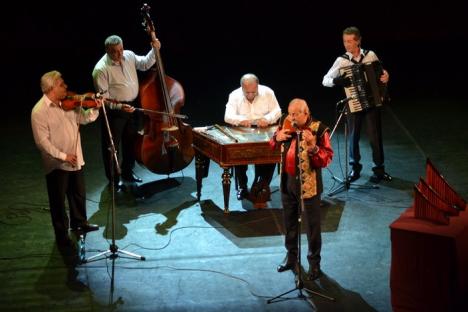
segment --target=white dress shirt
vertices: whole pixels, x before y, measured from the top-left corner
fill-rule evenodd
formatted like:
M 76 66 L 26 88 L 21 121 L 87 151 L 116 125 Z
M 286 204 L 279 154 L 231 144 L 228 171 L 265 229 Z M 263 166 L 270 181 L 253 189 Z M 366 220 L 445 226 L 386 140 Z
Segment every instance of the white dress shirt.
M 369 50 L 364 57 L 364 51 L 362 48 L 358 57 L 353 57 L 352 53 L 346 52 L 349 58 L 349 60 L 340 56 L 335 61 L 331 68 L 323 78 L 322 84 L 327 87 L 334 87 L 333 79 L 340 76 L 340 71 L 339 73 L 340 68 L 348 66 L 355 64 L 350 60 L 353 59 L 357 62 L 361 61 L 361 63 L 367 63 L 377 61 L 378 59 L 375 53 Z
M 71 171 L 80 170 L 84 163 L 78 126 L 78 123 L 82 124 L 86 124 L 96 120 L 99 115 L 99 109 L 94 108 L 86 110 L 77 108 L 72 110 L 66 111 L 59 106 L 52 103 L 50 99 L 44 94 L 43 97 L 37 102 L 32 111 L 31 116 L 31 122 L 33 134 L 35 142 L 41 153 L 43 164 L 46 174 L 56 169 Z M 74 167 L 65 161 L 67 154 L 72 154 L 77 156 L 77 165 Z
M 266 86 L 258 85 L 258 93 L 251 104 L 245 97 L 241 87 L 230 93 L 228 101 L 226 105 L 225 116 L 224 118 L 225 122 L 237 126 L 242 120 L 248 120 L 255 124 L 255 121 L 263 118 L 267 120 L 269 124 L 273 124 L 281 117 L 281 109 L 273 91 L 273 90 Z
M 121 63 L 113 62 L 111 58 L 106 53 L 96 64 L 92 74 L 95 88 L 97 92 L 106 91 L 103 95 L 106 97 L 120 101 L 130 102 L 136 99 L 138 95 L 139 89 L 137 70 L 144 71 L 148 70 L 155 62 L 154 50 L 149 51 L 146 56 L 140 56 L 129 50 L 124 50 Z

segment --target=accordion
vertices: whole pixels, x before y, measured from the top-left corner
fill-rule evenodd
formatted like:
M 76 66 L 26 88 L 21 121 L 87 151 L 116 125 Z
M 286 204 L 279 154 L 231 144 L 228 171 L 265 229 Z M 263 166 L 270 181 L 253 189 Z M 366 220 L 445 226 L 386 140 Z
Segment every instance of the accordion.
M 359 63 L 340 68 L 340 75 L 350 79 L 351 85 L 345 88 L 346 97 L 351 98 L 348 102 L 348 112 L 353 113 L 365 110 L 374 107 L 381 106 L 386 96 L 386 85 L 379 80 L 383 72 L 383 67 L 379 61 L 375 61 L 368 63 Z

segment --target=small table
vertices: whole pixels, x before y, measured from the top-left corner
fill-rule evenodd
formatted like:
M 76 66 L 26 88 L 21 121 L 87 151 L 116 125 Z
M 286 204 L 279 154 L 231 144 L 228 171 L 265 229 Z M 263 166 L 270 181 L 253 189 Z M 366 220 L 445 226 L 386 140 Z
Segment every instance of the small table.
M 450 225 L 439 225 L 429 221 L 414 218 L 414 210 L 411 206 L 403 214 L 390 225 L 392 250 L 390 281 L 392 307 L 394 311 L 468 311 L 468 210 L 460 212 L 459 216 L 450 217 Z

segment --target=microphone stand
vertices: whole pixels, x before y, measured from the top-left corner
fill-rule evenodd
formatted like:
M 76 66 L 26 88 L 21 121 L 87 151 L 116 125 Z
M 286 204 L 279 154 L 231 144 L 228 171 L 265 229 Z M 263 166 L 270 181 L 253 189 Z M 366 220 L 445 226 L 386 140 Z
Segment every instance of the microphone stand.
M 297 275 L 296 284 L 295 288 L 294 288 L 266 301 L 268 304 L 280 301 L 279 299 L 284 296 L 296 290 L 299 291 L 297 299 L 305 300 L 315 309 L 316 308 L 310 297 L 303 294 L 303 289 L 309 293 L 322 297 L 331 301 L 335 301 L 335 298 L 327 296 L 318 292 L 309 289 L 304 287 L 302 277 L 301 252 L 302 219 L 302 214 L 305 210 L 302 186 L 302 170 L 300 154 L 302 152 L 302 148 L 300 147 L 300 143 L 302 139 L 302 131 L 295 127 L 296 129 L 297 144 L 296 145 L 296 156 L 299 164 L 297 166 L 299 170 L 299 179 L 297 183 L 299 183 L 300 201 L 300 205 L 298 205 L 298 231 L 297 244 L 298 248 L 297 259 Z M 294 298 L 285 298 L 288 299 L 296 299 Z M 316 207 L 319 209 L 321 207 Z
M 115 202 L 115 194 L 114 171 L 114 167 L 119 177 L 121 173 L 121 171 L 118 160 L 117 153 L 110 128 L 106 108 L 104 103 L 102 109 L 109 140 L 110 159 L 110 163 L 111 187 L 111 192 L 112 196 L 111 205 L 112 215 L 111 219 L 112 235 L 112 241 L 108 250 L 99 253 L 93 256 L 86 259 L 82 254 L 81 257 L 81 262 L 85 263 L 98 260 L 99 257 L 103 256 L 105 257 L 101 259 L 106 259 L 108 254 L 110 259 L 114 259 L 118 257 L 119 253 L 129 256 L 125 258 L 134 258 L 138 260 L 145 260 L 145 256 L 138 255 L 124 250 L 120 250 L 115 243 L 115 219 L 116 215 Z
M 377 189 L 380 187 L 374 184 L 370 185 L 365 185 L 353 183 L 349 182 L 348 171 L 348 125 L 347 118 L 344 118 L 344 130 L 345 152 L 345 170 L 344 177 L 345 178 L 341 179 L 334 175 L 332 171 L 327 167 L 327 169 L 330 173 L 332 175 L 332 179 L 339 182 L 338 186 L 330 191 L 327 196 L 333 196 L 344 191 L 348 191 L 352 186 L 356 187 L 360 189 Z M 354 98 L 350 97 L 337 102 L 337 108 L 343 102 L 343 107 L 340 111 L 340 113 L 336 123 L 330 135 L 330 140 L 331 140 L 341 120 L 346 113 L 347 107 L 347 102 Z

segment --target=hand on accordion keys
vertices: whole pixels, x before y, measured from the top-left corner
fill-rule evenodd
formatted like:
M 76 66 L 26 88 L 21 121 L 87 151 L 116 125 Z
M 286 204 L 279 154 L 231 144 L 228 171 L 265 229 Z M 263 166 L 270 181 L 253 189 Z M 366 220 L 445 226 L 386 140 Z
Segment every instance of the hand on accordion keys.
M 349 87 L 351 84 L 351 80 L 344 74 L 338 77 L 333 79 L 333 84 L 338 86 L 345 87 Z

